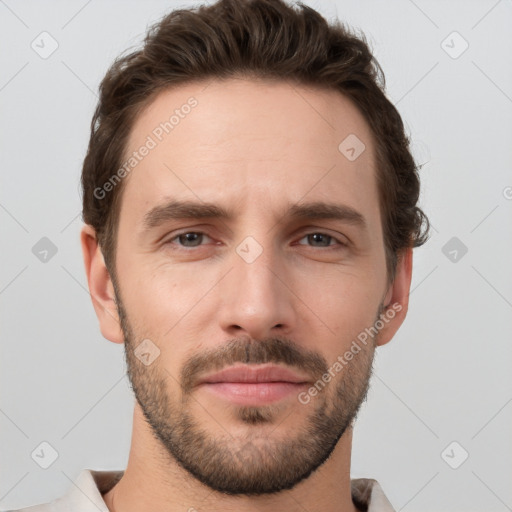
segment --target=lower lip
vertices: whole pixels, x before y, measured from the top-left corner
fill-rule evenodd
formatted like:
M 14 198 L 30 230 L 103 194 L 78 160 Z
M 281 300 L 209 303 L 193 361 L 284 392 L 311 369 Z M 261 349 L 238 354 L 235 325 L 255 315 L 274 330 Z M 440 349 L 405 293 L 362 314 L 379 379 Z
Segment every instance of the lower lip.
M 292 395 L 296 395 L 304 388 L 308 385 L 304 383 L 278 382 L 246 383 L 238 382 L 221 382 L 217 383 L 204 383 L 202 386 L 210 392 L 222 398 L 240 405 L 262 405 L 280 400 Z

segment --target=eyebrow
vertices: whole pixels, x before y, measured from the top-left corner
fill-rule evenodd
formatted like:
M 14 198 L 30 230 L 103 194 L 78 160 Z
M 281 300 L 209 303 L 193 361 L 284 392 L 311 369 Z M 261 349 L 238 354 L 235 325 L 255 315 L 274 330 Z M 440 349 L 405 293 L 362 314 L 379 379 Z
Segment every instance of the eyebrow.
M 170 200 L 164 204 L 158 205 L 149 210 L 144 216 L 143 225 L 146 230 L 149 230 L 159 226 L 170 220 L 201 219 L 213 219 L 232 220 L 234 217 L 234 213 L 218 205 L 211 203 L 190 201 Z
M 343 221 L 349 224 L 355 225 L 361 228 L 366 228 L 367 224 L 363 215 L 353 208 L 347 205 L 329 203 L 319 201 L 303 204 L 295 204 L 291 205 L 284 218 L 307 220 L 336 220 Z
M 171 220 L 204 219 L 216 219 L 227 221 L 235 219 L 235 212 L 214 203 L 176 200 L 170 200 L 165 203 L 154 207 L 145 214 L 143 221 L 143 230 L 151 230 Z M 290 204 L 280 222 L 288 220 L 336 220 L 357 226 L 363 229 L 367 228 L 366 220 L 362 214 L 350 206 L 320 201 L 298 204 Z

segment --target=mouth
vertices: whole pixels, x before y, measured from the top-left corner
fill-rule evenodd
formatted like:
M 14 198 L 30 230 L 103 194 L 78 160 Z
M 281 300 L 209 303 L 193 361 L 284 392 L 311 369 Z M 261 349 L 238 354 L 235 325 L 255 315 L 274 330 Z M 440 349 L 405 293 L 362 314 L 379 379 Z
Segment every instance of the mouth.
M 230 367 L 205 377 L 199 382 L 198 386 L 216 397 L 240 405 L 262 405 L 278 401 L 297 394 L 303 389 L 309 386 L 311 382 L 310 377 L 281 366 L 270 364 L 252 366 L 244 365 Z

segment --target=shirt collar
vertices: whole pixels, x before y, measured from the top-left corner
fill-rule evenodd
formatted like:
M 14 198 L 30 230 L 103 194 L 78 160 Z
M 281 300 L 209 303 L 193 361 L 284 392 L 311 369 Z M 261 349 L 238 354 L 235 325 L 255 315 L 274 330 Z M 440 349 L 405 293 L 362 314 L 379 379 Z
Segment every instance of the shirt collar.
M 102 495 L 109 491 L 120 479 L 124 475 L 124 470 L 112 470 L 108 471 L 85 469 L 80 472 L 66 495 L 52 502 L 52 512 L 68 512 L 74 510 L 81 512 L 109 512 Z M 391 504 L 386 497 L 379 483 L 373 479 L 359 478 L 351 480 L 351 491 L 354 504 L 367 512 L 395 512 Z

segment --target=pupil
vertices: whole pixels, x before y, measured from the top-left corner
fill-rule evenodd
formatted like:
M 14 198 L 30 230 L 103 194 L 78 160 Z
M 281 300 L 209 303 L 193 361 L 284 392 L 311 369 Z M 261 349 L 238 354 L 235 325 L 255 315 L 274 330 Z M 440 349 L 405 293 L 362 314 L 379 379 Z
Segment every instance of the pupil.
M 189 242 L 197 242 L 198 238 L 199 240 L 199 235 L 200 234 L 191 232 L 192 233 L 188 233 L 181 235 L 181 241 L 186 243 Z
M 310 235 L 312 237 L 314 242 L 320 242 L 320 245 L 325 246 L 329 244 L 324 242 L 328 242 L 329 236 L 325 236 L 319 233 L 314 234 Z M 321 242 L 323 241 L 324 243 L 322 244 Z

